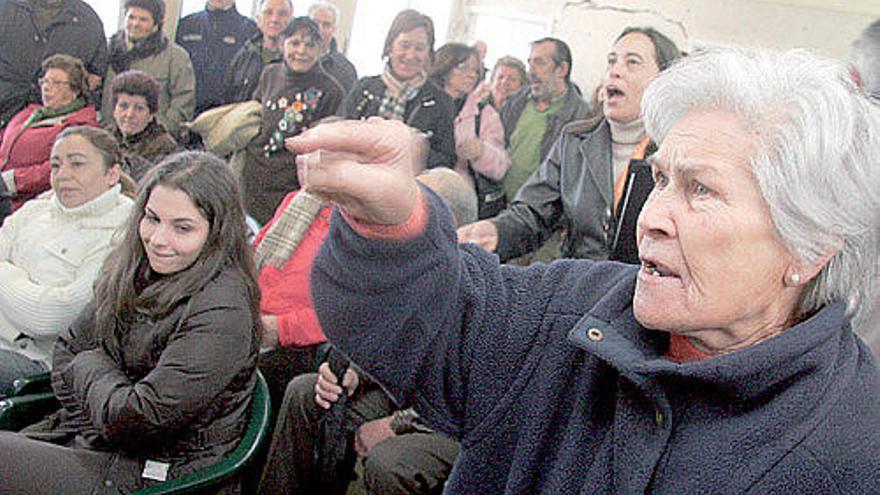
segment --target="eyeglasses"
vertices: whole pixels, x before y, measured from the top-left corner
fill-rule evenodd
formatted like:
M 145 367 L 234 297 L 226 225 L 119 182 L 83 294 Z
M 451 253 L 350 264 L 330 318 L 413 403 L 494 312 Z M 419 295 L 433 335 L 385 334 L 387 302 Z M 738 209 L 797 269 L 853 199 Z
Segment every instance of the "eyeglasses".
M 39 78 L 38 81 L 40 86 L 46 85 L 55 88 L 65 85 L 70 85 L 70 81 L 60 81 L 52 80 L 44 78 Z

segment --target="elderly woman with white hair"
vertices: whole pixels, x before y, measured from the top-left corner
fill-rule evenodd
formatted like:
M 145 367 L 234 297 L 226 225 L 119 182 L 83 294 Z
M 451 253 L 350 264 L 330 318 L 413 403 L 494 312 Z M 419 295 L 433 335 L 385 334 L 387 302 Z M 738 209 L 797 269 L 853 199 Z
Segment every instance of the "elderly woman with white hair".
M 449 215 L 412 180 L 413 131 L 393 122 L 343 122 L 320 127 L 293 140 L 307 188 L 336 200 L 340 206 L 312 275 L 315 308 L 328 337 L 404 406 L 412 405 L 429 424 L 461 440 L 462 449 L 445 490 L 450 493 L 675 494 L 880 493 L 880 377 L 877 362 L 851 328 L 870 308 L 877 278 L 880 235 L 880 111 L 859 94 L 842 67 L 799 51 L 780 53 L 746 49 L 697 54 L 670 67 L 647 88 L 642 107 L 646 130 L 660 147 L 651 160 L 656 185 L 640 214 L 637 231 L 641 266 L 573 259 L 529 267 L 505 266 L 473 244 L 457 244 Z

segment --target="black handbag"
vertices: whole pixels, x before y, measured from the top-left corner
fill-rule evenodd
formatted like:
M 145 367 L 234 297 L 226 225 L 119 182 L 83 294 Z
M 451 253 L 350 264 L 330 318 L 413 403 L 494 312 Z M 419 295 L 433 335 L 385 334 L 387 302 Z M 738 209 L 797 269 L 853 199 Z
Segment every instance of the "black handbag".
M 501 181 L 496 181 L 474 170 L 471 165 L 470 161 L 468 161 L 468 171 L 473 180 L 474 185 L 477 197 L 478 215 L 478 219 L 484 219 L 493 217 L 505 209 L 507 205 L 507 199 L 505 190 Z M 489 102 L 484 100 L 478 104 L 478 112 L 475 118 L 475 129 L 476 137 L 479 137 L 481 122 L 481 116 L 483 109 Z

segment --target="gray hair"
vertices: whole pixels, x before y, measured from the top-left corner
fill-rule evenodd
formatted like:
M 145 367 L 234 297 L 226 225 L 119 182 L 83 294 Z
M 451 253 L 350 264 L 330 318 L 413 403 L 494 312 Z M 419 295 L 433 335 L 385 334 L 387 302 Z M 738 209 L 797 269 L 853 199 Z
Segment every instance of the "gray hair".
M 858 73 L 863 91 L 868 96 L 876 101 L 880 102 L 880 19 L 873 22 L 861 33 L 860 37 L 853 42 L 851 56 L 852 65 Z
M 340 10 L 336 5 L 329 2 L 323 1 L 317 1 L 310 6 L 308 12 L 310 18 L 316 10 L 325 10 L 329 11 L 333 14 L 335 23 L 338 24 L 340 16 Z
M 459 174 L 451 169 L 443 167 L 438 167 L 423 171 L 416 178 L 421 184 L 429 188 L 441 198 L 454 217 L 457 227 L 477 221 L 477 199 L 473 190 Z
M 789 251 L 806 263 L 817 263 L 839 249 L 807 287 L 798 306 L 796 316 L 800 318 L 832 302 L 846 302 L 848 317 L 856 321 L 864 318 L 871 309 L 878 271 L 880 191 L 880 110 L 859 94 L 845 68 L 837 63 L 820 59 L 802 50 L 781 52 L 746 48 L 715 50 L 687 57 L 659 75 L 644 92 L 642 108 L 646 132 L 660 144 L 674 123 L 693 110 L 716 109 L 734 113 L 752 130 L 757 150 L 751 161 L 752 169 L 778 235 Z

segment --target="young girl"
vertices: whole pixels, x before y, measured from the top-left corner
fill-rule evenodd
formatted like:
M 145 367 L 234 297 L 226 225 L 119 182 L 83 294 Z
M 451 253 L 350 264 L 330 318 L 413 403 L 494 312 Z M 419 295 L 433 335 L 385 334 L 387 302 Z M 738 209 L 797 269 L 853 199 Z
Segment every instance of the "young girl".
M 243 433 L 255 379 L 255 364 L 259 342 L 259 290 L 255 280 L 242 207 L 234 180 L 226 164 L 208 154 L 191 152 L 171 156 L 146 175 L 121 243 L 109 256 L 98 278 L 95 299 L 56 344 L 53 360 L 52 385 L 63 409 L 21 432 L 0 434 L 1 493 L 125 493 L 214 464 L 236 447 Z M 225 489 L 236 492 L 239 484 L 235 479 Z

